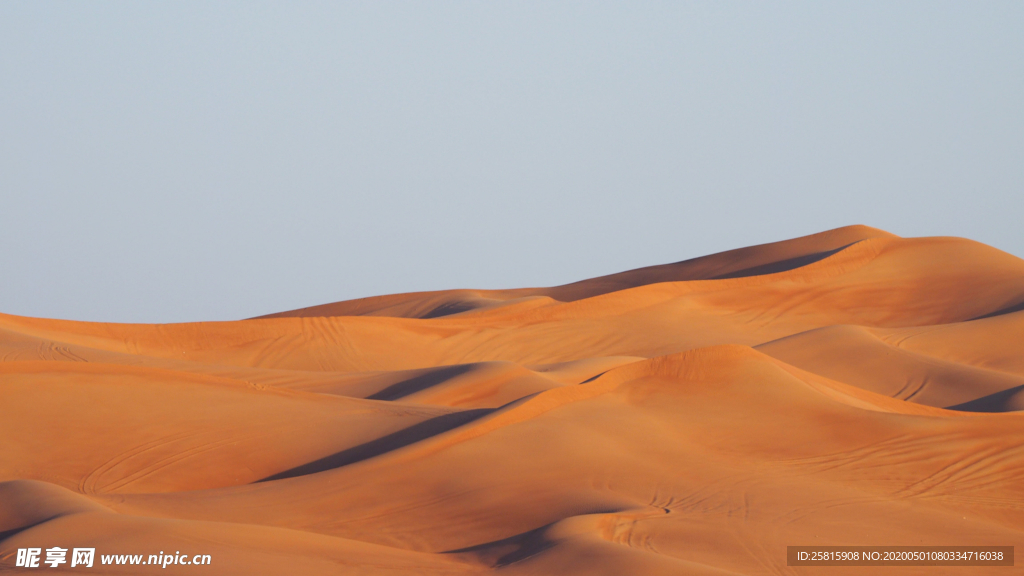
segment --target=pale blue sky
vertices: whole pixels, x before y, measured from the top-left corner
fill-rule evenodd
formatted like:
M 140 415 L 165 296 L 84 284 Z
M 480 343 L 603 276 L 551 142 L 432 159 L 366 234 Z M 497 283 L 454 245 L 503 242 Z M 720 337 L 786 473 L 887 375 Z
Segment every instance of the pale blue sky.
M 102 321 L 153 322 L 232 319 L 375 294 L 447 288 L 494 288 L 550 285 L 863 222 L 904 236 L 951 235 L 970 237 L 1024 257 L 1024 2 L 597 3 L 507 2 L 408 3 L 46 2 L 0 3 L 0 312 Z

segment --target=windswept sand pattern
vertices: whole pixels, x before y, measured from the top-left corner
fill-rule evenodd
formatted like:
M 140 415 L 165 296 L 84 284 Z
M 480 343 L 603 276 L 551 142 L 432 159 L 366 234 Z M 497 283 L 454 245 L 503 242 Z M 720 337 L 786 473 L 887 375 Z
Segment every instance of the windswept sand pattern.
M 18 547 L 94 547 L 104 554 L 143 554 L 179 550 L 212 555 L 210 574 L 566 575 L 669 574 L 850 574 L 851 567 L 786 567 L 787 545 L 1024 545 L 1024 261 L 985 245 L 959 238 L 903 238 L 861 225 L 850 228 L 547 288 L 460 290 L 392 295 L 330 304 L 233 322 L 145 325 L 87 323 L 0 315 L 0 571 L 13 569 Z M 92 574 L 149 573 L 153 566 L 95 566 Z M 957 568 L 957 573 L 1011 574 L 1016 568 Z M 885 568 L 893 574 L 937 574 L 941 568 Z M 200 572 L 196 567 L 168 566 L 168 572 Z

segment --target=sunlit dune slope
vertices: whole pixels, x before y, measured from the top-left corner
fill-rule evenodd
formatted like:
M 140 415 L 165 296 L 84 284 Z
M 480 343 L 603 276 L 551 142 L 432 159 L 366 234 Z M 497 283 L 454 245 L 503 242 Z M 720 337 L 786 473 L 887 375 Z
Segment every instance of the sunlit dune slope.
M 162 325 L 102 324 L 0 316 L 0 432 L 0 570 L 13 567 L 19 547 L 95 547 L 98 554 L 154 554 L 168 550 L 212 555 L 211 574 L 850 574 L 853 567 L 786 567 L 788 545 L 1024 545 L 1024 260 L 960 238 L 901 238 L 865 226 L 853 227 L 550 288 L 405 294 L 337 303 L 243 321 Z M 154 565 L 98 565 L 94 574 L 151 573 Z M 941 567 L 885 568 L 893 574 L 937 574 Z M 957 568 L 958 573 L 1010 574 L 1015 568 Z M 199 567 L 171 565 L 160 570 L 196 573 Z

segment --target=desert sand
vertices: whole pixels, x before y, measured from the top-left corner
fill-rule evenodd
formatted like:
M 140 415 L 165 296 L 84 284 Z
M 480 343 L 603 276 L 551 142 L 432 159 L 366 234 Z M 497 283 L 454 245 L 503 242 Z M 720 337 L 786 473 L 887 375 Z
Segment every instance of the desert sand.
M 95 566 L 37 570 L 94 573 L 477 575 L 863 574 L 868 568 L 785 566 L 788 545 L 983 545 L 1024 546 L 1024 260 L 982 244 L 959 238 L 903 238 L 863 225 L 549 288 L 447 291 L 391 295 L 324 305 L 240 321 L 156 325 L 91 323 L 0 315 L 0 570 L 25 571 L 14 567 L 17 548 L 96 547 Z M 154 554 L 164 551 L 211 555 L 210 566 L 100 566 L 99 554 Z M 1019 567 L 885 567 L 889 574 L 1012 574 Z

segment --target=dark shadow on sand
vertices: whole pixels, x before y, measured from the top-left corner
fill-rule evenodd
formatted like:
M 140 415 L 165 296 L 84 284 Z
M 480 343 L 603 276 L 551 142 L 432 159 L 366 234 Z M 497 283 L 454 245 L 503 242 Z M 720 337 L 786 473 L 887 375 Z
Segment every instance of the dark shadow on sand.
M 447 366 L 391 385 L 366 398 L 372 400 L 396 400 L 431 387 L 451 378 L 467 373 L 474 368 L 473 364 Z
M 472 409 L 438 416 L 385 436 L 273 475 L 257 481 L 263 482 L 307 475 L 352 464 L 403 447 L 463 425 L 493 412 L 493 409 Z
M 1020 303 L 1006 307 L 990 313 L 970 319 L 971 320 L 978 320 L 1018 312 L 1024 310 L 1024 301 L 1020 302 Z
M 817 262 L 837 253 L 849 247 L 849 245 L 831 250 L 801 256 L 769 263 L 744 269 L 713 277 L 712 279 L 722 279 L 737 278 L 772 274 L 792 270 Z
M 1011 400 L 1018 395 L 1024 395 L 1024 384 L 998 392 L 957 405 L 946 407 L 949 410 L 972 412 L 992 413 L 1017 411 L 1017 409 L 1008 407 Z

